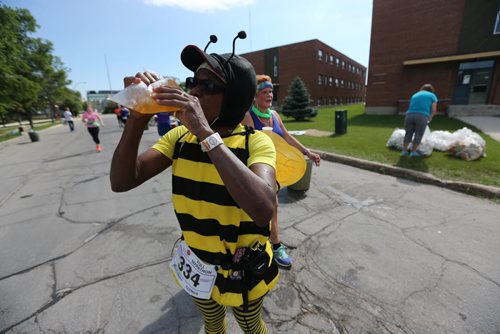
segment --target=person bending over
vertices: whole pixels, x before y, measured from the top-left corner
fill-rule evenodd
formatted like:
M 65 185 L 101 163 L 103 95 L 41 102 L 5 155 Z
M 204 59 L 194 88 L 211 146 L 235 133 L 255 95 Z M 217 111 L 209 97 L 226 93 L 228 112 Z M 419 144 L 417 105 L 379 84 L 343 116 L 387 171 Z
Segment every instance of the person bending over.
M 405 130 L 405 134 L 401 156 L 407 156 L 409 143 L 411 142 L 412 144 L 411 152 L 409 153 L 411 157 L 419 157 L 423 155 L 418 149 L 423 137 L 427 125 L 433 118 L 437 111 L 437 105 L 438 99 L 434 92 L 434 87 L 430 84 L 424 84 L 417 93 L 412 96 L 410 102 L 409 107 L 406 113 L 404 122 Z

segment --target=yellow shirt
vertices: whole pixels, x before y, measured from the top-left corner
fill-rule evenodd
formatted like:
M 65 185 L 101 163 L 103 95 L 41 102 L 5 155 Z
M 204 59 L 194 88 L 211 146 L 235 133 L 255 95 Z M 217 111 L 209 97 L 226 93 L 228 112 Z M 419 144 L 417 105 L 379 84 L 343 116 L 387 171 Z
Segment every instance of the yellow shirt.
M 210 264 L 221 265 L 233 259 L 237 249 L 253 246 L 257 241 L 265 246 L 270 259 L 267 271 L 252 283 L 248 290 L 248 300 L 257 299 L 268 293 L 275 285 L 279 276 L 277 267 L 272 258 L 272 250 L 269 242 L 270 226 L 258 227 L 247 214 L 237 204 L 230 195 L 207 153 L 202 152 L 197 138 L 182 126 L 172 129 L 152 147 L 172 160 L 172 199 L 175 212 L 179 221 L 183 236 L 187 244 L 199 258 Z M 248 167 L 256 163 L 265 163 L 275 168 L 276 154 L 272 140 L 265 134 L 258 131 L 246 136 L 244 126 L 238 125 L 231 136 L 223 138 L 224 144 Z M 232 276 L 233 272 L 219 267 L 212 298 L 222 305 L 239 306 L 243 304 L 242 293 L 242 281 Z

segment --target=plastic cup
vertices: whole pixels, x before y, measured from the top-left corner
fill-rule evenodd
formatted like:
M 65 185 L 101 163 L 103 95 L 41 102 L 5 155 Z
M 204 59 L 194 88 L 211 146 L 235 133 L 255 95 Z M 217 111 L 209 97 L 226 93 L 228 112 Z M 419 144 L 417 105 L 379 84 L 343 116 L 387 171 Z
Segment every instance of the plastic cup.
M 174 112 L 179 111 L 179 108 L 171 106 L 159 105 L 151 95 L 155 88 L 161 85 L 166 85 L 173 88 L 180 88 L 174 78 L 166 77 L 148 86 L 142 82 L 138 84 L 132 84 L 112 97 L 111 100 L 119 104 L 143 114 L 155 114 L 159 112 Z

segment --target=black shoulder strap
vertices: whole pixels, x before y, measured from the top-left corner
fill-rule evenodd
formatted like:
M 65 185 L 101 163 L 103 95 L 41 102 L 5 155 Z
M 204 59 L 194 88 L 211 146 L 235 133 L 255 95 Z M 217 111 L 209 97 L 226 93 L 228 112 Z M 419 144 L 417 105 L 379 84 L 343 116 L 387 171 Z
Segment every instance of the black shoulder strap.
M 237 135 L 241 135 L 246 137 L 245 140 L 245 150 L 249 151 L 248 150 L 248 145 L 249 137 L 250 135 L 255 133 L 255 132 L 254 128 L 246 125 L 244 125 L 245 129 L 245 131 L 234 133 L 231 134 L 223 137 L 221 138 L 225 138 Z
M 179 144 L 179 142 L 183 137 L 189 133 L 189 130 L 188 130 L 180 136 L 179 137 L 176 141 L 174 145 L 174 151 L 173 158 L 175 159 L 178 157 L 184 143 L 184 142 Z

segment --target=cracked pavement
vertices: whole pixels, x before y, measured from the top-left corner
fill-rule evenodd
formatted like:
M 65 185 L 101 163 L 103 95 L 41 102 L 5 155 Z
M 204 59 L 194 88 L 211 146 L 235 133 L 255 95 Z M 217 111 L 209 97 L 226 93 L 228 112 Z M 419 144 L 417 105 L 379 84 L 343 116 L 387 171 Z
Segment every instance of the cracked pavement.
M 311 187 L 305 194 L 284 189 L 279 194 L 279 215 L 282 240 L 288 247 L 294 263 L 291 271 L 281 271 L 280 281 L 264 302 L 264 318 L 271 333 L 500 333 L 500 205 L 490 200 L 475 197 L 443 188 L 376 173 L 324 160 L 319 168 L 313 167 Z M 111 155 L 121 133 L 114 116 L 105 116 L 106 127 L 100 132 L 104 152 L 97 154 L 87 130 L 76 120 L 76 132 L 70 133 L 67 127 L 57 126 L 40 132 L 40 142 L 31 143 L 26 135 L 0 145 L 0 333 L 203 333 L 202 319 L 189 296 L 176 285 L 168 269 L 172 248 L 180 233 L 171 203 L 169 170 L 133 190 L 119 195 L 110 191 L 109 170 Z M 152 145 L 157 137 L 156 128 L 151 128 L 144 133 L 141 150 Z M 228 309 L 228 333 L 242 333 Z

